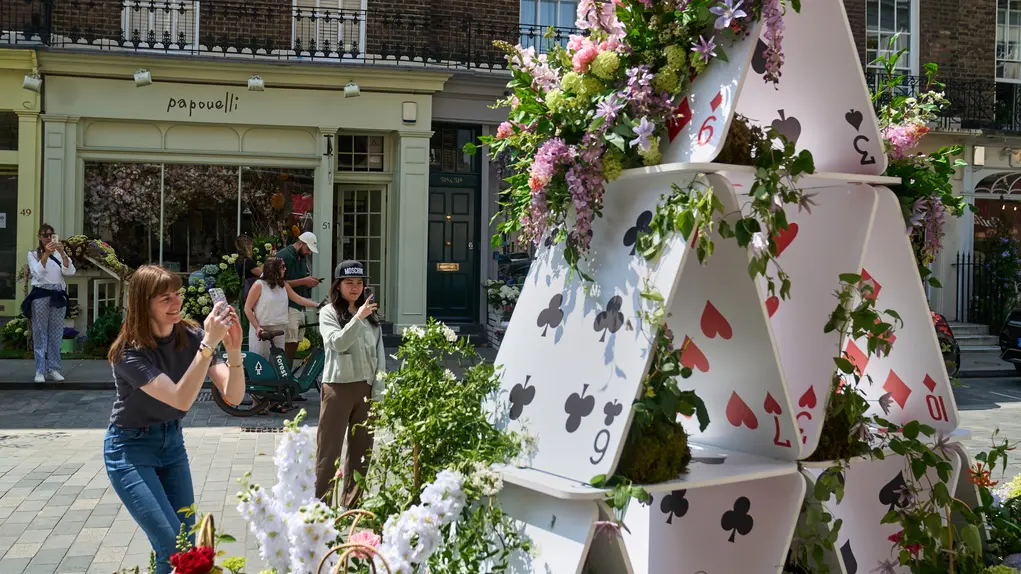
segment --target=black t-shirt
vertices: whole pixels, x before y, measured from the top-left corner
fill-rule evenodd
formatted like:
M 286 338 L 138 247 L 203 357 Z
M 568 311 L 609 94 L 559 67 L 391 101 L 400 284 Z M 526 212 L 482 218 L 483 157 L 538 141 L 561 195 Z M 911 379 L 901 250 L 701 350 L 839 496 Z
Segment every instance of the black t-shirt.
M 122 360 L 112 366 L 117 395 L 112 411 L 110 422 L 122 428 L 140 428 L 181 419 L 186 413 L 154 398 L 140 389 L 163 373 L 176 383 L 181 379 L 194 359 L 204 334 L 202 329 L 191 330 L 183 325 L 177 325 L 174 329 L 186 329 L 186 343 L 181 350 L 177 350 L 176 337 L 156 338 L 156 349 L 138 348 L 125 350 Z M 210 365 L 223 361 L 217 352 Z

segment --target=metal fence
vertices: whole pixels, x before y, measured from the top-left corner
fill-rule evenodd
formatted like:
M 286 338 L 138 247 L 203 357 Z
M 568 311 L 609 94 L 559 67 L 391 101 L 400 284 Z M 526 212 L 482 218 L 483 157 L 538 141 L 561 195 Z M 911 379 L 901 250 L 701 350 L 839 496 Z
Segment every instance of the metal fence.
M 982 253 L 975 253 L 958 253 L 955 264 L 957 284 L 957 311 L 958 321 L 985 325 L 989 326 L 990 333 L 997 333 L 1011 308 L 1013 300 L 1014 285 L 1004 285 L 990 270 Z
M 931 86 L 933 90 L 942 91 L 951 104 L 940 112 L 939 128 L 943 130 L 984 130 L 1010 132 L 1021 132 L 1021 85 L 990 80 L 937 78 L 944 86 Z M 897 95 L 913 96 L 931 89 L 925 76 L 905 76 L 895 90 Z M 875 93 L 884 75 L 869 71 L 866 78 L 870 91 Z M 875 102 L 877 110 L 892 97 L 888 94 Z

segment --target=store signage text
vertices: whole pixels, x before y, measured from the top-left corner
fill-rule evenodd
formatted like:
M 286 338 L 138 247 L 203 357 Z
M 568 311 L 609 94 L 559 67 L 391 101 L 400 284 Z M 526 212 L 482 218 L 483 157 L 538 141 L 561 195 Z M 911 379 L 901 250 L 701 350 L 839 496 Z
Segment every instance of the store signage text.
M 457 185 L 464 184 L 465 180 L 463 177 L 453 176 L 440 176 L 440 182 L 444 184 L 452 184 Z
M 173 110 L 187 110 L 190 118 L 196 111 L 205 112 L 215 112 L 230 113 L 237 110 L 240 98 L 230 92 L 226 92 L 224 97 L 218 100 L 202 99 L 198 100 L 185 98 L 169 98 L 166 112 L 169 113 Z

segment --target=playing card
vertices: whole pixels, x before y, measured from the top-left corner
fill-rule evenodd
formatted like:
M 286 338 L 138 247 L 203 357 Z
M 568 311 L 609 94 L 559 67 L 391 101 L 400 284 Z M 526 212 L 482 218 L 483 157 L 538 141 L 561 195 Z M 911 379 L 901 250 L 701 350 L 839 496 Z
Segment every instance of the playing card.
M 633 250 L 639 233 L 646 229 L 662 193 L 670 193 L 670 184 L 687 185 L 696 174 L 635 172 L 624 176 L 606 188 L 603 216 L 594 222 L 592 243 L 583 269 L 595 281 L 589 285 L 576 275 L 569 277 L 562 244 L 540 248 L 523 286 L 522 291 L 496 359 L 501 376 L 500 400 L 490 406 L 498 425 L 527 432 L 537 438 L 537 450 L 530 467 L 584 482 L 601 473 L 611 474 L 628 427 L 632 406 L 649 361 L 652 335 L 639 318 L 639 311 L 650 304 L 639 296 L 646 282 L 665 296 L 672 294 L 687 246 L 679 235 L 665 250 L 659 260 L 650 265 Z
M 547 496 L 507 482 L 498 497 L 502 510 L 513 519 L 521 532 L 530 539 L 535 551 L 533 555 L 526 552 L 518 552 L 512 557 L 509 572 L 513 574 L 530 574 L 544 572 L 560 574 L 580 574 L 592 539 L 598 514 L 596 501 L 570 501 Z
M 804 477 L 797 473 L 782 476 L 712 487 L 654 493 L 652 504 L 646 506 L 633 500 L 627 512 L 627 523 L 631 532 L 622 534 L 630 563 L 635 574 L 652 574 L 710 572 L 779 573 L 791 541 L 806 485 Z
M 756 285 L 747 274 L 749 254 L 734 241 L 716 236 L 714 252 L 702 266 L 695 258 L 687 258 L 683 265 L 678 290 L 683 296 L 677 297 L 670 308 L 668 324 L 674 333 L 676 345 L 682 349 L 681 362 L 693 370 L 691 378 L 678 380 L 682 390 L 693 390 L 705 401 L 711 421 L 704 433 L 699 430 L 697 419 L 681 419 L 693 441 L 788 460 L 798 459 L 802 446 L 797 434 L 794 415 L 768 325 L 765 309 Z M 721 177 L 714 175 L 709 178 L 727 213 L 736 210 L 738 204 L 732 187 Z
M 722 44 L 726 52 L 728 61 L 714 59 L 693 82 L 690 90 L 685 96 L 677 101 L 677 117 L 668 127 L 668 141 L 661 144 L 663 163 L 708 162 L 713 160 L 721 148 L 730 125 L 737 99 L 747 76 L 761 25 L 758 21 L 751 28 L 749 35 L 732 44 L 728 41 Z
M 839 333 L 824 333 L 824 328 L 837 303 L 834 293 L 839 289 L 839 274 L 852 273 L 861 268 L 865 245 L 876 204 L 876 192 L 869 185 L 833 184 L 831 187 L 813 187 L 805 191 L 814 194 L 811 212 L 787 206 L 788 229 L 776 237 L 779 268 L 789 275 L 792 284 L 789 298 L 781 300 L 778 294 L 768 295 L 765 278 L 759 277 L 759 287 L 763 297 L 787 386 L 795 412 L 803 456 L 811 455 L 818 443 L 831 381 L 835 368 L 833 358 L 839 354 Z M 723 173 L 734 185 L 738 197 L 747 194 L 754 182 L 754 175 L 742 172 Z M 769 272 L 774 279 L 778 277 L 777 264 L 770 264 Z
M 779 85 L 749 80 L 742 88 L 736 111 L 763 126 L 772 126 L 796 143 L 798 148 L 812 151 L 817 171 L 879 175 L 885 171 L 887 163 L 869 94 L 860 65 L 842 0 L 815 0 L 802 3 L 800 14 L 791 12 L 784 20 L 783 47 L 785 60 Z M 753 62 L 753 73 L 765 72 L 764 61 L 758 59 Z M 759 43 L 755 51 L 760 52 L 766 44 Z M 820 82 L 820 72 L 827 78 Z
M 917 269 L 916 262 L 897 197 L 886 187 L 876 187 L 878 202 L 861 272 L 863 279 L 872 285 L 877 310 L 891 309 L 897 312 L 905 324 L 896 328 L 889 356 L 865 356 L 867 341 L 863 339 L 848 345 L 855 363 L 871 381 L 863 380 L 861 388 L 873 404 L 872 412 L 880 414 L 899 425 L 917 419 L 947 433 L 958 426 L 957 409 L 924 291 Z

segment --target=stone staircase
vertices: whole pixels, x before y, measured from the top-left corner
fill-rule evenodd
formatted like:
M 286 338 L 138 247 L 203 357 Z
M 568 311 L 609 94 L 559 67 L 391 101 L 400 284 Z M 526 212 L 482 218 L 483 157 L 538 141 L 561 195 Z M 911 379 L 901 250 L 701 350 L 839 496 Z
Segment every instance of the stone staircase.
M 999 353 L 999 340 L 997 335 L 991 335 L 989 327 L 985 325 L 965 323 L 950 323 L 951 328 L 958 343 L 961 349 L 962 353 L 984 352 L 992 352 Z

